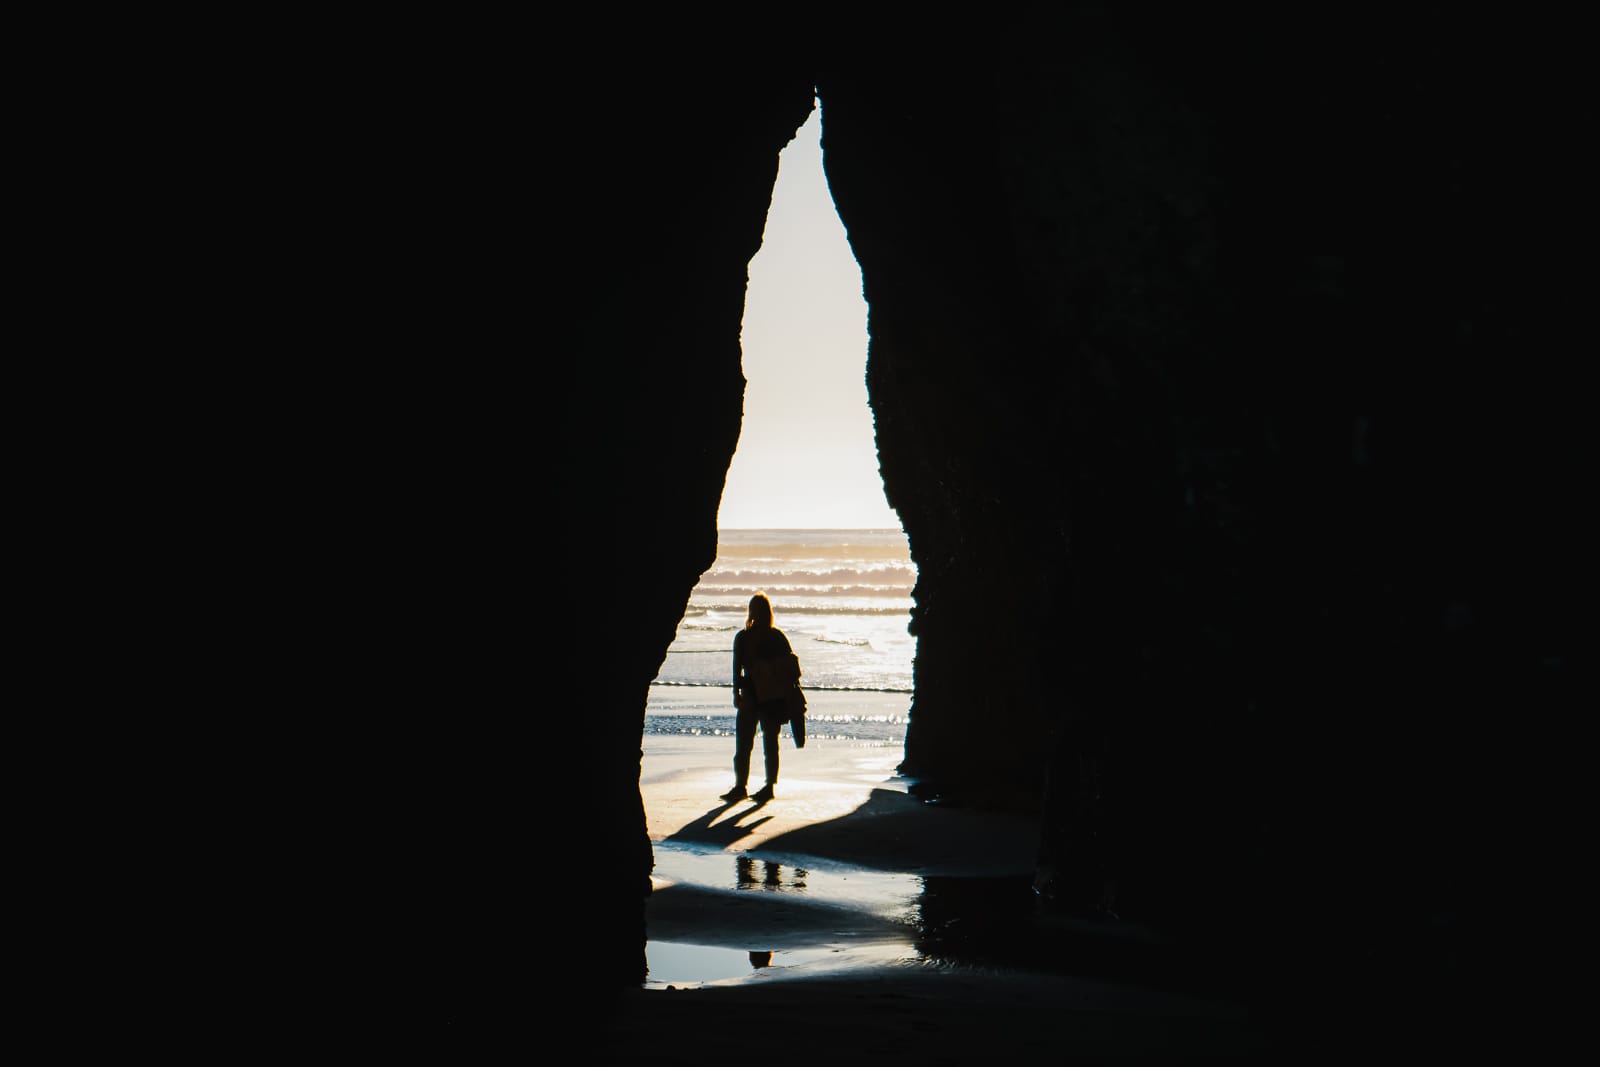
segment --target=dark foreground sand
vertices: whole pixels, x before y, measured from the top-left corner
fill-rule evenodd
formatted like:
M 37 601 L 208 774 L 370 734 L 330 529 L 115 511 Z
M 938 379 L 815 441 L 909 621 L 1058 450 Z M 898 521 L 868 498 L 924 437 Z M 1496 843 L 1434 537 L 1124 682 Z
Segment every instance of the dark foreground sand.
M 1160 938 L 1131 924 L 1103 924 L 1047 913 L 1031 891 L 1038 827 L 1031 817 L 946 808 L 914 798 L 894 770 L 900 750 L 817 739 L 798 752 L 785 737 L 779 795 L 768 803 L 719 801 L 730 780 L 727 738 L 647 739 L 641 783 L 657 864 L 647 916 L 649 976 L 643 987 L 622 990 L 611 1016 L 597 1022 L 593 1043 L 574 1053 L 582 1061 L 642 1064 L 1044 1062 L 1089 1056 L 1245 1056 L 1267 1048 L 1265 1029 L 1246 1004 L 1191 972 L 1160 965 Z

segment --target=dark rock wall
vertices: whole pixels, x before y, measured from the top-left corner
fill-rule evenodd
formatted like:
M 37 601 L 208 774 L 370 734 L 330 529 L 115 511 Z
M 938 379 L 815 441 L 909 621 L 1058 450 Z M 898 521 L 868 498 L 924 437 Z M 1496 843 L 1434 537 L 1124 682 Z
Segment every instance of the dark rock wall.
M 1265 929 L 1300 928 L 1310 912 L 1332 960 L 1421 954 L 1441 928 L 1463 941 L 1491 923 L 1503 877 L 1533 853 L 1513 825 L 1526 800 L 1526 741 L 1506 737 L 1507 716 L 1550 722 L 1565 690 L 1572 612 L 1561 578 L 1576 550 L 1569 482 L 1580 423 L 1555 382 L 1565 374 L 1547 202 L 1550 90 L 1493 27 L 1407 14 L 1372 24 L 1150 16 L 1136 4 L 1112 16 L 1089 8 L 1011 27 L 1051 54 L 971 60 L 954 76 L 942 57 L 822 71 L 824 165 L 862 271 L 870 312 L 869 380 L 887 494 L 907 529 L 918 564 L 916 686 L 903 769 L 953 801 L 1045 804 L 1040 870 L 1052 899 L 1074 911 L 1109 906 L 1203 938 L 1229 931 L 1270 955 Z
M 240 869 L 204 879 L 249 890 L 248 907 L 221 892 L 214 935 L 257 985 L 247 997 L 209 981 L 208 999 L 265 1005 L 291 1028 L 309 1019 L 414 1053 L 440 1037 L 453 1047 L 562 1040 L 590 1023 L 596 997 L 644 977 L 644 901 L 653 860 L 638 783 L 645 698 L 696 582 L 716 557 L 716 509 L 740 429 L 744 384 L 739 343 L 748 262 L 759 248 L 781 151 L 813 108 L 812 78 L 729 57 L 617 50 L 550 83 L 521 51 L 525 33 L 475 28 L 463 39 L 441 24 L 421 42 L 378 49 L 380 72 L 343 59 L 322 82 L 307 73 L 270 155 L 317 177 L 298 186 L 274 171 L 248 199 L 266 234 L 243 245 L 250 270 L 213 279 L 226 292 L 259 283 L 267 306 L 241 310 L 218 298 L 206 310 L 222 329 L 247 331 L 266 354 L 206 351 L 245 384 L 199 402 L 245 446 L 206 449 L 204 476 L 178 484 L 217 546 L 202 570 L 208 601 L 227 600 L 227 626 L 205 610 L 206 642 L 188 652 L 209 680 L 205 717 L 246 724 L 243 744 L 208 756 L 225 779 L 247 759 L 266 773 L 247 801 L 258 822 L 229 818 L 188 844 L 198 856 L 238 842 L 250 857 Z

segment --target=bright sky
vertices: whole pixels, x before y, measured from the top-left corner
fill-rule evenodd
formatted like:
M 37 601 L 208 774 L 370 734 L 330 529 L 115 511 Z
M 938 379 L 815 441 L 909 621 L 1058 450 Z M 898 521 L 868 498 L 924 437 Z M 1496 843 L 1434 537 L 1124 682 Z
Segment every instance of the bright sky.
M 820 145 L 820 109 L 815 109 L 782 154 L 762 246 L 751 260 L 742 333 L 744 371 L 747 381 L 741 437 L 726 479 L 718 519 L 719 528 L 901 528 L 901 522 L 884 498 L 866 389 L 867 314 L 860 273 L 825 182 Z

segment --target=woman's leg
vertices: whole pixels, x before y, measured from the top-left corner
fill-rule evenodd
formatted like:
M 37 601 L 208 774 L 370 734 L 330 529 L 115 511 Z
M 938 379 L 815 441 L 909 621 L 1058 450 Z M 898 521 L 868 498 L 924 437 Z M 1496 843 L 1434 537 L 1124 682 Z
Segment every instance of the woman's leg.
M 729 793 L 742 794 L 747 786 L 755 735 L 758 725 L 758 718 L 753 710 L 738 710 L 736 718 L 736 740 L 733 764 L 735 778 L 734 787 Z
M 764 750 L 766 787 L 770 789 L 775 786 L 778 779 L 780 752 L 779 742 L 783 719 L 773 716 L 766 716 L 760 720 Z

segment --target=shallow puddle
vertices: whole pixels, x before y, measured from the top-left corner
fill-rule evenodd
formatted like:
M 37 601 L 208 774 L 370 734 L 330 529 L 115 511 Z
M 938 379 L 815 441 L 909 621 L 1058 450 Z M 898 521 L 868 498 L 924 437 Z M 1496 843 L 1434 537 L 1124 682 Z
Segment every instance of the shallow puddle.
M 651 930 L 657 934 L 646 941 L 647 987 L 688 986 L 781 978 L 847 967 L 883 966 L 920 957 L 915 945 L 917 902 L 924 889 L 921 877 L 816 863 L 813 859 L 656 844 Z M 693 916 L 715 915 L 714 929 L 694 925 Z M 696 906 L 679 910 L 676 901 L 695 900 Z

